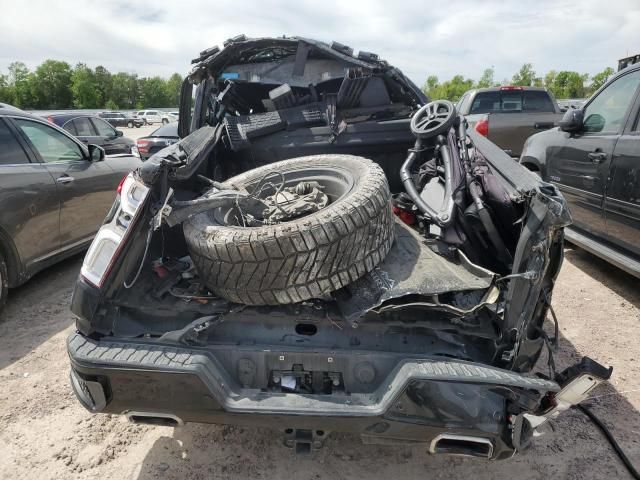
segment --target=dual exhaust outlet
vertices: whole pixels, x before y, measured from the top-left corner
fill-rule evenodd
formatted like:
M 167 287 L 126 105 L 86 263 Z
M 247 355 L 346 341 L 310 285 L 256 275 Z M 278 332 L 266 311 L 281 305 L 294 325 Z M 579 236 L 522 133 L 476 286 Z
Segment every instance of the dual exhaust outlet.
M 486 438 L 453 434 L 440 434 L 431 441 L 429 451 L 432 454 L 443 454 L 476 457 L 490 459 L 492 458 L 494 448 L 491 440 Z M 179 417 L 173 414 L 154 412 L 128 411 L 124 414 L 130 422 L 140 424 L 175 427 L 184 425 L 184 421 Z
M 492 459 L 494 447 L 491 440 L 487 438 L 452 434 L 440 434 L 431 441 L 429 451 L 432 454 L 443 454 L 474 457 Z

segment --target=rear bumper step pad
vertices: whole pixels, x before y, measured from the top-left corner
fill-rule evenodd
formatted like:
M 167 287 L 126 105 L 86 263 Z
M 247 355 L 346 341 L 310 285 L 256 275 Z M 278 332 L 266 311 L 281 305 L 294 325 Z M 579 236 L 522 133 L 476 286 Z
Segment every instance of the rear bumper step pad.
M 329 416 L 380 416 L 391 408 L 395 399 L 403 392 L 409 382 L 425 380 L 514 387 L 545 392 L 555 392 L 560 390 L 558 383 L 496 368 L 465 362 L 439 359 L 407 360 L 399 364 L 387 377 L 373 393 L 348 395 L 340 397 L 291 393 L 272 394 L 255 389 L 242 389 L 227 373 L 215 357 L 208 350 L 166 346 L 135 341 L 127 342 L 89 339 L 75 332 L 68 339 L 68 351 L 72 365 L 86 368 L 97 367 L 103 369 L 181 373 L 196 375 L 210 391 L 215 399 L 226 411 L 234 413 L 248 413 Z

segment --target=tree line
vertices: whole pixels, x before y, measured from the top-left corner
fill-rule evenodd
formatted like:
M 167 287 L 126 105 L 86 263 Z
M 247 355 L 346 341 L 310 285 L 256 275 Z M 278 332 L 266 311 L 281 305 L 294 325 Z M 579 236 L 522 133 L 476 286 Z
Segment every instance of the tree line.
M 451 101 L 456 101 L 468 90 L 475 88 L 482 88 L 505 85 L 545 87 L 552 92 L 556 99 L 583 98 L 588 97 L 604 84 L 609 76 L 615 72 L 609 67 L 591 77 L 587 74 L 583 74 L 573 71 L 561 71 L 551 70 L 543 76 L 537 76 L 532 64 L 526 62 L 511 79 L 505 79 L 500 82 L 495 80 L 493 67 L 485 69 L 481 78 L 477 81 L 457 75 L 441 84 L 437 76 L 429 76 L 423 87 L 424 93 L 432 99 L 447 99 Z
M 179 106 L 180 89 L 182 77 L 176 72 L 167 79 L 158 76 L 144 77 L 124 72 L 112 73 L 102 66 L 91 68 L 84 63 L 78 63 L 74 68 L 67 62 L 49 59 L 44 61 L 32 71 L 22 62 L 14 62 L 9 65 L 7 74 L 0 73 L 0 101 L 24 109 L 107 109 L 111 110 L 174 107 Z

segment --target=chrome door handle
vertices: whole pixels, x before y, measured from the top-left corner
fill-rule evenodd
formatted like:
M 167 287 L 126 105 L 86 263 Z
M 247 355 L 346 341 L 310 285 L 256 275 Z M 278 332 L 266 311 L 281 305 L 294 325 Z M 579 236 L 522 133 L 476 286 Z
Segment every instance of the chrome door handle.
M 589 154 L 588 152 L 588 157 L 593 163 L 598 164 L 606 160 L 607 158 L 607 154 L 603 152 L 590 152 Z
M 75 180 L 73 177 L 66 175 L 65 175 L 58 178 L 57 178 L 56 182 L 60 184 L 65 184 L 73 182 Z

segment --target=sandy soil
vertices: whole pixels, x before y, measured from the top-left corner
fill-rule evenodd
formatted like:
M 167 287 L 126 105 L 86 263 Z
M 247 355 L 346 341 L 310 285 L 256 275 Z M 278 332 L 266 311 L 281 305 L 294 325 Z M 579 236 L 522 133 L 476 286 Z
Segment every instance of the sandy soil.
M 323 449 L 301 458 L 282 445 L 280 433 L 268 430 L 191 424 L 181 428 L 135 426 L 116 416 L 91 415 L 79 405 L 69 387 L 65 339 L 74 327 L 68 307 L 73 282 L 82 262 L 77 256 L 38 275 L 23 287 L 11 291 L 8 305 L 0 321 L 0 479 L 202 479 L 206 478 L 387 479 L 429 478 L 512 479 L 624 479 L 630 477 L 599 432 L 580 412 L 569 412 L 555 423 L 555 433 L 539 438 L 532 449 L 509 461 L 491 462 L 459 458 L 429 456 L 423 447 L 372 447 L 362 445 L 356 436 L 332 435 Z M 611 384 L 599 388 L 593 408 L 609 426 L 636 465 L 640 465 L 640 288 L 639 281 L 579 250 L 569 249 L 554 297 L 554 305 L 561 323 L 560 369 L 583 354 L 616 368 Z

